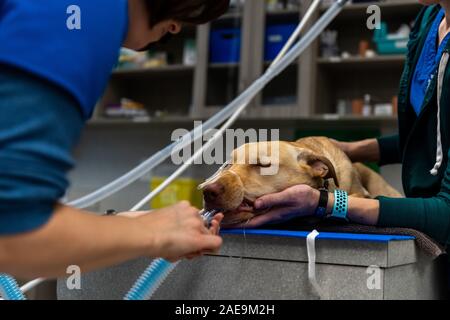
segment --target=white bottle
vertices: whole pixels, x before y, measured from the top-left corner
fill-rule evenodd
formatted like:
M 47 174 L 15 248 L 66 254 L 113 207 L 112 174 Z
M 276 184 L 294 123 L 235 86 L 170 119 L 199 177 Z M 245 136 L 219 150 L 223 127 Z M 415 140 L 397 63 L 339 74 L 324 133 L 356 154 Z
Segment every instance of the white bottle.
M 368 117 L 372 115 L 371 97 L 369 94 L 366 94 L 364 97 L 364 104 L 362 112 L 362 114 L 364 117 Z

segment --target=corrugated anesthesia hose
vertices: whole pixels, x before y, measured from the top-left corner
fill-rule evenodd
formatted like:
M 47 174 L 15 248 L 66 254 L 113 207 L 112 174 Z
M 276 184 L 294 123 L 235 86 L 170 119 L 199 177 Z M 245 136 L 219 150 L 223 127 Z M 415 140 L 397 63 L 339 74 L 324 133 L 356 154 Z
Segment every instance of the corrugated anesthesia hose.
M 0 274 L 0 296 L 5 300 L 26 300 L 25 296 L 24 295 L 20 289 L 15 279 L 12 277 L 8 275 L 4 274 Z

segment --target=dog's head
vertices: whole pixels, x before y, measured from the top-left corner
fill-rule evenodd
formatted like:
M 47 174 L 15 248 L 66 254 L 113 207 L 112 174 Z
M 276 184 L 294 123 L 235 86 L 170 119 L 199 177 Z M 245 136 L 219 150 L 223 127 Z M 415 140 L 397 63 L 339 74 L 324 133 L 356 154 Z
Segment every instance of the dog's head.
M 232 224 L 241 223 L 264 213 L 256 211 L 253 205 L 255 200 L 264 195 L 280 192 L 295 185 L 305 184 L 315 188 L 322 188 L 326 179 L 333 179 L 336 186 L 339 185 L 333 164 L 325 157 L 316 154 L 308 149 L 298 147 L 294 143 L 284 142 L 261 142 L 247 144 L 233 151 L 231 159 L 228 164 L 222 167 L 215 175 L 200 186 L 203 191 L 205 205 L 205 209 L 218 209 L 225 213 L 224 224 Z

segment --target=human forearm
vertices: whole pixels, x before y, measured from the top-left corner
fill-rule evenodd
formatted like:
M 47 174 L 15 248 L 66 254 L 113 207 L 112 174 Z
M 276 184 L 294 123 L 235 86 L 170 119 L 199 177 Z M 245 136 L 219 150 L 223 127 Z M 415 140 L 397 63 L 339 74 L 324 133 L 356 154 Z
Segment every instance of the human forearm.
M 206 252 L 219 250 L 222 243 L 221 238 L 216 235 L 223 215 L 219 214 L 213 219 L 211 228 L 207 229 L 199 214 L 199 210 L 185 201 L 170 207 L 153 211 L 133 218 L 117 216 L 111 217 L 101 217 L 69 207 L 57 206 L 51 220 L 39 229 L 32 232 L 10 236 L 0 237 L 0 271 L 23 277 L 51 277 L 64 275 L 67 267 L 71 265 L 77 265 L 85 272 L 112 265 L 142 256 L 155 257 L 161 257 L 171 261 L 198 256 Z
M 55 276 L 64 275 L 68 266 L 77 264 L 83 272 L 91 270 L 138 257 L 145 254 L 151 255 L 151 234 L 144 235 L 138 224 L 137 220 L 123 217 L 101 217 L 69 207 L 58 206 L 52 218 L 46 225 L 39 229 L 28 233 L 5 237 L 0 237 L 0 270 L 18 276 L 28 277 L 45 276 Z
M 353 223 L 361 224 L 366 225 L 376 225 L 379 219 L 380 205 L 379 200 L 367 199 L 361 198 L 349 197 L 348 202 L 348 211 L 347 218 Z M 329 196 L 327 209 L 327 213 L 331 213 L 335 202 L 334 194 L 330 193 Z
M 385 227 L 400 227 L 416 229 L 425 233 L 441 243 L 446 244 L 450 243 L 449 235 L 450 231 L 450 162 L 448 162 L 446 172 L 441 183 L 441 189 L 439 193 L 433 197 L 419 198 L 413 198 L 395 199 L 383 197 L 379 197 L 380 207 L 380 216 L 378 225 Z M 447 158 L 450 159 L 450 151 Z
M 450 242 L 449 236 L 450 228 L 450 201 L 443 196 L 439 195 L 432 198 L 411 198 L 397 199 L 380 197 L 380 216 L 378 225 L 384 227 L 396 227 L 411 228 L 425 233 L 441 243 L 445 244 Z
M 345 152 L 352 162 L 378 162 L 380 159 L 380 151 L 377 139 L 368 139 L 364 140 L 355 142 L 336 142 L 339 147 Z
M 442 197 L 438 196 L 431 198 L 393 198 L 381 197 L 377 200 L 349 197 L 348 204 L 348 220 L 354 223 L 366 225 L 375 225 L 383 227 L 390 227 L 411 228 L 426 233 L 439 242 L 444 244 L 450 242 L 449 236 L 450 228 L 450 203 Z M 334 202 L 334 195 L 330 193 L 328 207 L 328 211 L 331 212 Z
M 249 222 L 235 227 L 258 227 L 267 223 L 286 221 L 293 218 L 301 216 L 314 216 L 319 203 L 320 191 L 305 185 L 299 185 L 287 189 L 279 193 L 266 195 L 262 197 L 255 202 L 255 208 L 259 210 L 265 210 L 269 209 L 267 213 L 256 217 Z M 349 197 L 348 208 L 348 217 L 351 222 L 360 224 L 371 225 L 376 225 L 379 218 L 379 201 L 370 199 L 365 199 Z M 327 215 L 331 214 L 335 202 L 334 193 L 328 193 Z
M 450 244 L 450 165 L 449 165 L 441 187 L 441 192 L 434 197 L 426 198 L 394 198 L 380 197 L 372 199 L 349 197 L 347 216 L 350 222 L 365 225 L 375 225 L 383 227 L 394 227 L 409 228 L 424 232 L 442 244 Z M 258 227 L 264 224 L 289 220 L 296 217 L 309 216 L 314 216 L 320 199 L 320 191 L 305 185 L 297 185 L 278 193 L 266 195 L 255 201 L 255 209 L 268 211 L 264 214 L 256 217 L 240 227 Z M 331 214 L 335 201 L 334 193 L 328 193 L 327 215 Z

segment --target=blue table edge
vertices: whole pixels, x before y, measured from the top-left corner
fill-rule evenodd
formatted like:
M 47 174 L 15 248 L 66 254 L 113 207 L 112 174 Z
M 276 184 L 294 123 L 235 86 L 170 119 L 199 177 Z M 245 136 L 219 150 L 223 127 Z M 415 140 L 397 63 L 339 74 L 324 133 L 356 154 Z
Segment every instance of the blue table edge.
M 415 237 L 406 235 L 392 235 L 370 234 L 342 233 L 323 232 L 319 232 L 317 239 L 328 240 L 343 240 L 360 241 L 381 242 L 400 241 L 415 240 Z M 221 233 L 223 235 L 243 235 L 250 236 L 248 235 L 261 236 L 285 237 L 294 238 L 306 238 L 310 232 L 308 231 L 297 231 L 275 230 L 251 229 L 230 229 L 226 230 L 222 230 Z

